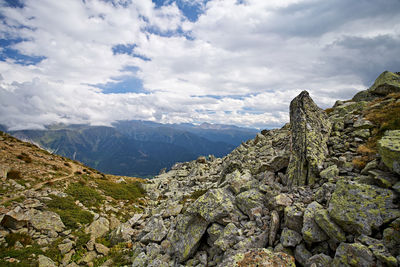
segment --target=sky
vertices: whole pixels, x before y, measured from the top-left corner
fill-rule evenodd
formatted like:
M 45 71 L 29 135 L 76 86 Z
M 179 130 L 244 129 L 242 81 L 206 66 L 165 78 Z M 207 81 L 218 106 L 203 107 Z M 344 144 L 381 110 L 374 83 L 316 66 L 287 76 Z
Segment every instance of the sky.
M 0 0 L 0 122 L 11 130 L 24 129 L 40 129 L 49 124 L 58 123 L 87 123 L 93 125 L 109 125 L 118 120 L 145 120 L 166 123 L 211 123 L 230 124 L 261 129 L 279 127 L 289 121 L 289 105 L 291 100 L 303 90 L 308 90 L 315 102 L 322 108 L 330 107 L 339 99 L 349 99 L 358 91 L 367 89 L 382 71 L 400 71 L 400 0 L 196 0 Z

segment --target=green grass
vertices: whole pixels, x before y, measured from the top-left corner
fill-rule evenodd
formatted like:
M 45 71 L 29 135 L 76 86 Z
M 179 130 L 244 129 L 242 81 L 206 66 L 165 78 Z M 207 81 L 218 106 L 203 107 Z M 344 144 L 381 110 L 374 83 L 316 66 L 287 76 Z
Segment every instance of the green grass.
M 27 198 L 24 196 L 20 196 L 14 199 L 11 199 L 2 204 L 6 207 L 12 206 L 10 205 L 15 202 L 17 203 L 20 203 L 24 201 Z
M 58 238 L 50 245 L 48 249 L 45 253 L 45 256 L 49 257 L 51 259 L 56 262 L 61 262 L 62 258 L 62 256 L 60 250 L 58 249 L 58 245 L 61 244 L 62 240 L 62 238 Z
M 13 247 L 18 240 L 22 245 L 26 246 L 27 245 L 31 245 L 33 242 L 30 236 L 24 233 L 9 233 L 5 238 L 6 241 L 9 247 Z
M 94 189 L 88 186 L 84 185 L 84 183 L 73 183 L 75 184 L 70 184 L 67 190 L 66 189 L 66 193 L 70 195 L 74 198 L 78 200 L 87 207 L 92 207 L 90 206 L 98 207 L 104 199 L 104 197 L 98 192 Z
M 10 179 L 12 179 L 17 180 L 22 178 L 21 173 L 20 171 L 16 170 L 10 170 L 7 174 L 7 178 Z
M 24 267 L 29 266 L 29 267 L 33 266 L 37 266 L 37 263 L 35 255 L 43 254 L 43 253 L 40 248 L 37 244 L 34 244 L 27 247 L 16 249 L 12 247 L 6 247 L 8 248 L 2 247 L 0 249 L 0 266 L 4 267 L 15 266 Z M 8 257 L 17 259 L 21 262 L 17 263 L 11 263 L 4 260 L 5 257 Z M 19 241 L 22 243 L 20 240 L 16 240 Z
M 115 182 L 101 180 L 97 180 L 98 187 L 107 195 L 117 200 L 135 200 L 145 195 L 145 191 L 144 190 L 141 186 L 139 182 L 113 183 Z
M 74 229 L 78 228 L 80 224 L 90 224 L 93 220 L 93 214 L 89 212 L 84 210 L 75 204 L 75 200 L 71 197 L 60 197 L 52 195 L 52 200 L 47 201 L 46 203 L 49 209 L 50 210 L 59 214 L 62 220 L 66 227 Z
M 191 195 L 183 197 L 180 201 L 180 204 L 183 204 L 189 200 L 189 199 L 196 200 L 201 196 L 205 194 L 205 193 L 209 190 L 206 189 L 202 190 L 194 191 Z

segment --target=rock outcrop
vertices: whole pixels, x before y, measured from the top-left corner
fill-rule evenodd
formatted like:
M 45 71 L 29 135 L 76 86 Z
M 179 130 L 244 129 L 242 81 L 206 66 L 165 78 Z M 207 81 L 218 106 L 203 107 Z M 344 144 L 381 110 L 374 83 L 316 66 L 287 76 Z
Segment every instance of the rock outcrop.
M 300 95 L 293 99 L 290 105 L 290 124 L 292 141 L 291 146 L 291 156 L 287 171 L 288 175 L 288 182 L 289 186 L 311 185 L 315 183 L 319 176 L 320 169 L 325 158 L 328 153 L 327 143 L 331 129 L 331 124 L 326 114 L 315 104 L 306 91 L 303 91 Z

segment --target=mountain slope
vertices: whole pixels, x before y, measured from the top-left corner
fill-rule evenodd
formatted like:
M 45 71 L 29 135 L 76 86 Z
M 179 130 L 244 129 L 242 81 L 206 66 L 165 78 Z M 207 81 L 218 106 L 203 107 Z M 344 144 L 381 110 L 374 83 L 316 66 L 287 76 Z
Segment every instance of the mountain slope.
M 170 167 L 175 163 L 194 159 L 201 155 L 214 155 L 218 157 L 224 156 L 236 147 L 232 143 L 238 144 L 256 134 L 254 130 L 235 127 L 226 127 L 222 129 L 205 130 L 194 126 L 166 125 L 151 122 L 133 121 L 121 121 L 114 124 L 113 127 L 80 125 L 54 125 L 45 130 L 32 130 L 10 131 L 11 134 L 23 140 L 29 140 L 57 154 L 79 160 L 92 167 L 107 173 L 111 173 L 119 175 L 144 176 L 157 174 L 161 169 Z M 225 138 L 228 142 L 222 142 Z

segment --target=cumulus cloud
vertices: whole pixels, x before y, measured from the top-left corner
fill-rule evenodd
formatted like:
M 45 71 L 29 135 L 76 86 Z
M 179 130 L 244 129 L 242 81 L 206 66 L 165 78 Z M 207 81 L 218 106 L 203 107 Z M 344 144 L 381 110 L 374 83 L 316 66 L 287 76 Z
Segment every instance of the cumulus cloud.
M 110 125 L 113 121 L 133 119 L 151 120 L 165 123 L 202 122 L 223 123 L 262 128 L 282 126 L 288 119 L 289 102 L 302 90 L 308 90 L 320 106 L 329 107 L 338 99 L 348 99 L 358 91 L 367 88 L 379 74 L 386 69 L 396 71 L 400 70 L 400 3 L 396 0 L 369 1 L 277 0 L 272 1 L 256 0 L 188 0 L 149 1 L 104 1 L 100 0 L 42 1 L 25 0 L 19 5 L 0 3 L 1 11 L 0 36 L 2 46 L 0 52 L 0 123 L 13 129 L 36 128 L 56 122 Z

